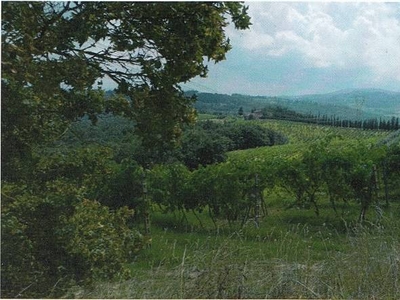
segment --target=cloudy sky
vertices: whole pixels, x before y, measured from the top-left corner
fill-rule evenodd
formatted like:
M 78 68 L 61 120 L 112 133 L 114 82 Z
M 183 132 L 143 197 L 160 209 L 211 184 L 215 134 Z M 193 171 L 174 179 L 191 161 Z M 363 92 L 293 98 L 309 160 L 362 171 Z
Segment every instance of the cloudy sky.
M 356 88 L 377 88 L 400 91 L 400 2 L 389 3 L 375 2 L 370 3 L 328 2 L 246 2 L 253 24 L 248 31 L 237 31 L 229 27 L 227 31 L 233 48 L 227 55 L 227 60 L 215 65 L 209 65 L 209 76 L 205 79 L 197 78 L 185 85 L 183 89 L 194 89 L 205 92 L 238 93 L 253 95 L 293 95 L 331 92 L 343 89 Z

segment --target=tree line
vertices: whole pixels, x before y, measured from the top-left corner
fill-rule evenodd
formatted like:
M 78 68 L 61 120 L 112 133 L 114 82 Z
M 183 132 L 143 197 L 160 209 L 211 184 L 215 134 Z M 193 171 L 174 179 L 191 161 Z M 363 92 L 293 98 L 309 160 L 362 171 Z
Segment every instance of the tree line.
M 367 130 L 383 130 L 394 131 L 400 129 L 400 117 L 382 118 L 372 118 L 361 120 L 357 120 L 343 119 L 338 116 L 333 115 L 329 116 L 325 114 L 323 115 L 306 114 L 294 111 L 282 106 L 268 106 L 259 111 L 253 109 L 250 114 L 246 115 L 246 119 L 253 119 L 257 118 L 264 119 L 269 119 L 286 120 L 290 121 L 331 126 L 346 128 L 357 128 Z M 238 115 L 243 115 L 243 109 L 239 108 Z

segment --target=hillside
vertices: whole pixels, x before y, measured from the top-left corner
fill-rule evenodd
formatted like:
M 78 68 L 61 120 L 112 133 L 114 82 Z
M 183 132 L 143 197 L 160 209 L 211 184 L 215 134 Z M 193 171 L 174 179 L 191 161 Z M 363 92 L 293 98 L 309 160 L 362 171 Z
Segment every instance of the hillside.
M 241 106 L 245 112 L 249 112 L 253 109 L 261 109 L 270 106 L 282 106 L 301 113 L 317 115 L 334 115 L 343 119 L 356 120 L 373 118 L 398 116 L 400 113 L 400 93 L 381 90 L 369 89 L 360 89 L 358 90 L 347 90 L 326 94 L 321 94 L 298 96 L 285 96 L 279 97 L 257 96 L 252 96 L 236 94 L 231 95 L 211 93 L 196 93 L 197 99 L 195 106 L 200 112 L 205 112 L 229 114 L 236 114 Z M 193 94 L 193 91 L 186 93 Z
M 378 114 L 378 115 L 391 117 L 392 116 L 398 116 L 400 113 L 400 92 L 394 92 L 378 89 L 351 89 L 349 90 L 343 90 L 326 94 L 317 94 L 291 97 L 287 97 L 292 100 L 300 101 L 300 103 L 307 102 L 313 102 L 322 105 L 328 104 L 331 105 L 333 104 L 341 106 L 346 106 L 360 111 Z

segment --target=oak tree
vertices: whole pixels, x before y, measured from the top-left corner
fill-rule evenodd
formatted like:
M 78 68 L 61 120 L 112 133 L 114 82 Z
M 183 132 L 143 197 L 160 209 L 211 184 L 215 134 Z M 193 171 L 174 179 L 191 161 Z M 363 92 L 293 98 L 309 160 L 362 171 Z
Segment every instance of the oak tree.
M 2 165 L 8 171 L 19 169 L 21 161 L 28 158 L 33 146 L 55 138 L 62 134 L 71 122 L 87 115 L 94 123 L 99 113 L 109 112 L 118 113 L 133 119 L 136 123 L 137 132 L 142 138 L 145 146 L 163 150 L 180 135 L 182 124 L 193 122 L 195 114 L 192 105 L 193 100 L 183 96 L 180 85 L 197 76 L 207 76 L 207 61 L 220 62 L 232 46 L 224 31 L 231 21 L 236 29 L 246 29 L 251 25 L 246 6 L 237 2 L 179 2 L 175 3 L 147 2 L 41 2 L 3 2 L 2 7 Z M 105 99 L 102 89 L 105 80 L 115 82 L 115 97 Z

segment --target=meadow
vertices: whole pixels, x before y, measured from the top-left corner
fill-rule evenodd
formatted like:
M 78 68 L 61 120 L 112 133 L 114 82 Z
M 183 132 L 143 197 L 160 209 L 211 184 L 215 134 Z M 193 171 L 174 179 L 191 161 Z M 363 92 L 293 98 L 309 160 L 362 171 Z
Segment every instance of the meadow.
M 383 188 L 378 190 L 374 201 L 370 206 L 363 222 L 358 221 L 360 205 L 357 201 L 337 201 L 336 211 L 332 210 L 332 204 L 325 189 L 317 191 L 319 211 L 318 216 L 310 203 L 295 206 L 294 194 L 279 185 L 262 190 L 263 210 L 258 214 L 253 214 L 244 220 L 229 222 L 225 219 L 211 219 L 209 207 L 197 212 L 189 210 L 166 211 L 162 205 L 152 205 L 151 242 L 148 247 L 139 253 L 135 262 L 129 265 L 134 275 L 131 280 L 96 282 L 90 288 L 72 287 L 64 297 L 83 298 L 321 298 L 344 299 L 394 299 L 400 297 L 400 211 L 398 187 L 391 190 L 389 207 L 385 201 Z M 361 141 L 365 144 L 374 144 L 389 134 L 383 131 L 365 131 L 348 128 L 336 128 L 279 121 L 262 121 L 263 126 L 285 133 L 289 138 L 289 143 L 285 145 L 237 151 L 228 154 L 227 166 L 237 161 L 260 161 L 277 156 L 295 156 L 312 143 L 330 136 L 334 137 L 333 147 L 355 144 Z
M 363 225 L 347 222 L 344 218 L 332 216 L 328 209 L 317 218 L 311 211 L 287 210 L 275 204 L 275 210 L 271 209 L 258 228 L 251 221 L 241 228 L 234 229 L 220 223 L 217 229 L 212 228 L 212 224 L 201 229 L 193 216 L 188 216 L 189 221 L 182 221 L 178 216 L 155 214 L 153 218 L 152 234 L 153 240 L 151 246 L 143 251 L 137 258 L 137 262 L 131 265 L 135 278 L 127 281 L 97 283 L 91 289 L 75 288 L 70 290 L 66 297 L 83 298 L 270 298 L 395 299 L 400 295 L 400 244 L 399 207 L 392 208 L 391 211 L 371 212 L 370 218 L 371 222 Z

